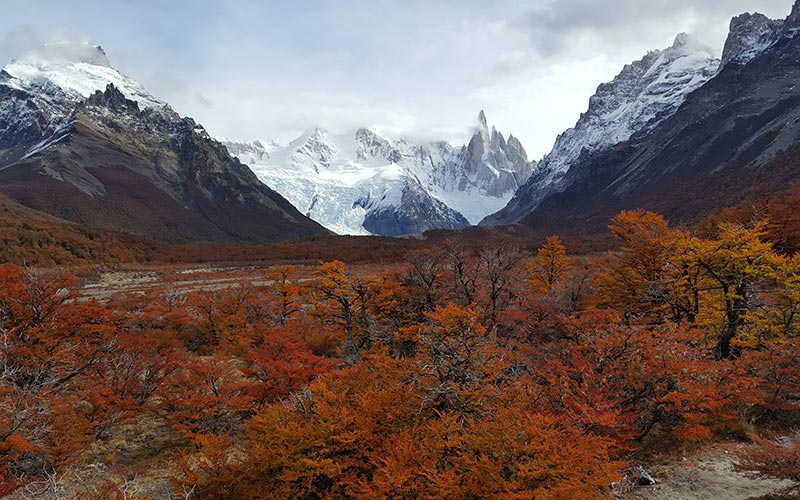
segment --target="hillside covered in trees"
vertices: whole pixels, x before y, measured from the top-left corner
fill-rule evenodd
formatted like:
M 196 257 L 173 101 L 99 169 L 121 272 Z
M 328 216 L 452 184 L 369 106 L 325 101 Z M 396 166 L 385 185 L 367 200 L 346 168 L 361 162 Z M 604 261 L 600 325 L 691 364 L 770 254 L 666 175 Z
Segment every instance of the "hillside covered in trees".
M 0 494 L 13 498 L 140 499 L 370 498 L 604 498 L 635 477 L 635 469 L 653 452 L 674 453 L 717 440 L 754 440 L 763 444 L 739 460 L 742 468 L 784 478 L 800 479 L 797 446 L 791 437 L 774 445 L 773 434 L 783 435 L 797 423 L 800 392 L 800 260 L 786 240 L 775 240 L 775 222 L 755 220 L 740 208 L 692 230 L 673 227 L 660 215 L 639 211 L 622 212 L 609 224 L 619 248 L 609 253 L 574 254 L 554 235 L 533 253 L 507 237 L 479 246 L 454 239 L 375 266 L 330 260 L 310 265 L 253 268 L 233 286 L 185 289 L 166 278 L 147 289 L 92 297 L 85 282 L 56 269 L 0 265 Z

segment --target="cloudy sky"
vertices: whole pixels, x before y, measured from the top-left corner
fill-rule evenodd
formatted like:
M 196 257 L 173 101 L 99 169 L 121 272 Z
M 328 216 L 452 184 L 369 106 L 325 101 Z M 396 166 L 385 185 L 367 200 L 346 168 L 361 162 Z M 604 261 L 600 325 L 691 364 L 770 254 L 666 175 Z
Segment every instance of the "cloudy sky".
M 793 0 L 270 0 L 137 0 L 0 0 L 0 61 L 6 62 L 42 42 L 61 40 L 85 41 L 102 45 L 115 68 L 143 82 L 154 95 L 172 104 L 180 113 L 197 118 L 213 135 L 245 139 L 290 139 L 316 124 L 336 131 L 365 126 L 387 134 L 445 138 L 458 143 L 469 133 L 481 108 L 500 131 L 517 135 L 535 159 L 549 151 L 557 134 L 575 123 L 598 83 L 612 79 L 625 63 L 640 58 L 647 50 L 668 47 L 678 32 L 690 32 L 718 50 L 722 47 L 731 16 L 755 10 L 776 18 L 789 14 Z

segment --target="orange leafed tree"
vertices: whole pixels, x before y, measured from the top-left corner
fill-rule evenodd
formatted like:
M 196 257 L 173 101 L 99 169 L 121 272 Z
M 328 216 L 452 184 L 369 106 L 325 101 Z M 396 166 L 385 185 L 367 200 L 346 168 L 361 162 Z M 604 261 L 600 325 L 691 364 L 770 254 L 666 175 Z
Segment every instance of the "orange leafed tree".
M 527 268 L 528 273 L 535 290 L 546 293 L 551 291 L 565 279 L 567 274 L 572 267 L 572 263 L 567 256 L 567 252 L 565 247 L 558 236 L 554 235 L 547 238 L 546 243 L 538 250 L 537 255 L 528 263 Z

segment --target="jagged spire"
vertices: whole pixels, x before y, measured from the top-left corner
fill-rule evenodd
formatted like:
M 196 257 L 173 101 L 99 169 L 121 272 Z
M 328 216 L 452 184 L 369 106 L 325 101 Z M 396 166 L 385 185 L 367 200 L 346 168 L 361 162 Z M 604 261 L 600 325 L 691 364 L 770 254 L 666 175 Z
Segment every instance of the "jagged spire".
M 796 0 L 793 6 L 790 14 L 786 20 L 786 27 L 789 29 L 796 28 L 800 28 L 800 0 Z
M 98 90 L 83 102 L 85 106 L 105 107 L 111 109 L 121 111 L 127 111 L 132 113 L 136 113 L 140 110 L 137 102 L 126 98 L 124 94 L 112 83 L 108 83 L 104 91 Z
M 480 125 L 484 128 L 488 128 L 486 116 L 484 110 L 481 110 L 478 117 Z

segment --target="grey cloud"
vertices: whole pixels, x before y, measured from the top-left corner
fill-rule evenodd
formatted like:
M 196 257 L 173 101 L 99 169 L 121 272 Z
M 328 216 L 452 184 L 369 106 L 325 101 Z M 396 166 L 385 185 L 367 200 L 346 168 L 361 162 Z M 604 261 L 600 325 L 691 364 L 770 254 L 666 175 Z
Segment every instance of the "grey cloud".
M 494 63 L 489 73 L 495 75 L 512 75 L 528 69 L 537 61 L 529 52 L 521 51 L 514 51 L 503 55 Z
M 638 44 L 645 40 L 662 39 L 678 31 L 701 32 L 706 38 L 716 38 L 707 42 L 717 45 L 730 17 L 755 8 L 773 16 L 786 16 L 791 8 L 792 0 L 764 0 L 760 2 L 749 0 L 704 1 L 690 0 L 605 0 L 556 0 L 531 11 L 521 23 L 523 29 L 527 29 L 534 49 L 542 56 L 556 56 L 579 50 L 595 51 L 599 48 L 607 49 L 630 43 Z

